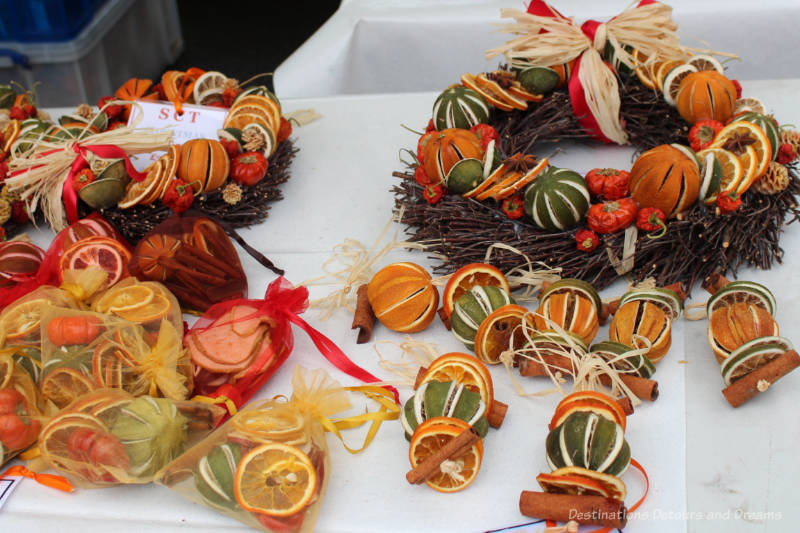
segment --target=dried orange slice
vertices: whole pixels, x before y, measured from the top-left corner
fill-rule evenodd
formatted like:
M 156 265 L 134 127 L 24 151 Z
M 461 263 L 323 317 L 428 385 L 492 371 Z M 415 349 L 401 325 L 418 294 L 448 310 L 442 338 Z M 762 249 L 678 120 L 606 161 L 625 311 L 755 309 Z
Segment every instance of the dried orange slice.
M 443 355 L 433 361 L 429 366 L 421 381 L 421 382 L 436 381 L 454 381 L 479 394 L 486 405 L 489 413 L 493 400 L 493 383 L 488 368 L 477 358 L 467 354 L 456 352 L 452 352 Z
M 35 341 L 39 339 L 41 316 L 42 312 L 49 302 L 44 299 L 34 299 L 13 304 L 9 307 L 5 309 L 0 317 L 0 335 L 4 335 L 6 342 L 11 341 L 18 341 L 28 337 L 28 340 Z
M 655 72 L 654 80 L 657 90 L 663 93 L 664 87 L 664 83 L 665 79 L 671 70 L 683 64 L 681 61 L 673 60 L 671 61 L 667 61 L 660 64 Z
M 108 237 L 94 236 L 75 242 L 65 250 L 59 261 L 59 278 L 63 283 L 63 274 L 67 269 L 77 270 L 86 269 L 90 267 L 99 267 L 107 272 L 108 276 L 98 290 L 103 290 L 113 285 L 128 274 L 127 266 L 131 259 L 131 252 L 117 240 Z
M 548 474 L 543 473 L 537 476 L 537 480 L 544 491 L 550 493 L 581 495 L 593 495 L 620 500 L 624 500 L 627 493 L 624 482 L 615 476 L 580 467 L 569 466 L 560 468 Z
M 272 116 L 269 111 L 260 107 L 248 105 L 244 105 L 231 111 L 226 119 L 225 128 L 234 128 L 242 130 L 248 125 L 253 123 L 260 124 L 274 133 L 275 129 L 272 120 Z
M 715 202 L 719 192 L 725 192 L 736 191 L 742 182 L 745 175 L 745 170 L 739 158 L 731 152 L 721 148 L 708 148 L 696 153 L 701 159 L 705 159 L 706 154 L 713 154 L 715 159 L 720 163 L 722 170 L 722 174 L 718 191 L 707 191 L 706 204 L 710 205 Z
M 466 73 L 461 76 L 461 81 L 463 85 L 477 92 L 486 99 L 489 104 L 503 111 L 512 111 L 515 107 L 510 101 L 505 98 L 504 92 L 499 85 L 491 80 L 486 79 L 487 82 L 479 81 L 479 78 L 469 73 Z
M 41 452 L 48 460 L 60 469 L 69 473 L 75 473 L 75 462 L 71 460 L 68 448 L 69 437 L 75 430 L 83 429 L 104 433 L 108 431 L 100 420 L 90 414 L 74 412 L 54 417 L 43 429 L 38 440 L 38 445 Z M 64 459 L 63 463 L 60 459 Z
M 40 389 L 44 398 L 51 400 L 56 406 L 62 409 L 68 405 L 74 400 L 82 395 L 94 390 L 94 385 L 91 379 L 73 368 L 59 367 L 49 372 L 42 381 Z
M 469 424 L 459 419 L 444 417 L 434 417 L 423 422 L 415 431 L 412 437 L 409 452 L 409 459 L 412 467 L 416 467 L 464 431 L 470 428 Z M 469 449 L 446 460 L 442 464 L 439 472 L 435 473 L 424 482 L 429 486 L 439 492 L 456 492 L 462 490 L 474 481 L 480 468 L 483 454 L 483 442 L 478 439 Z
M 101 313 L 112 313 L 130 311 L 145 306 L 154 300 L 155 292 L 150 286 L 141 284 L 134 284 L 123 287 L 113 287 L 104 293 L 99 299 L 94 302 L 92 306 L 95 311 Z
M 176 175 L 179 159 L 180 149 L 180 145 L 172 145 L 168 151 L 157 160 L 161 163 L 161 170 L 157 178 L 157 182 L 150 193 L 138 203 L 148 205 L 162 198 L 169 184 Z
M 513 180 L 505 180 L 494 186 L 489 191 L 489 197 L 499 201 L 511 196 L 525 187 L 529 184 L 547 167 L 549 163 L 547 158 L 542 158 L 535 167 Z
M 619 424 L 624 431 L 626 424 L 626 414 L 618 402 L 605 394 L 593 391 L 579 391 L 566 396 L 557 406 L 553 417 L 548 427 L 551 430 L 558 426 L 572 413 L 578 411 L 586 411 L 593 412 L 610 420 Z
M 772 157 L 772 149 L 769 139 L 763 129 L 756 124 L 744 121 L 736 121 L 729 124 L 719 131 L 710 147 L 715 148 L 723 148 L 734 153 L 741 159 L 746 171 L 751 170 L 744 175 L 745 185 L 739 185 L 745 190 L 766 172 Z M 748 149 L 752 148 L 754 154 Z
M 2 143 L 0 152 L 9 152 L 13 144 L 19 136 L 21 129 L 21 121 L 14 119 L 10 120 L 2 131 L 2 136 L 0 140 Z
M 124 353 L 119 347 L 112 343 L 108 342 L 104 342 L 95 347 L 92 359 L 92 374 L 96 385 L 101 388 L 123 389 L 125 375 L 126 369 L 132 367 L 134 364 L 129 354 Z
M 494 311 L 480 324 L 475 337 L 475 353 L 481 361 L 491 364 L 496 364 L 500 362 L 500 356 L 503 351 L 511 349 L 517 349 L 523 347 L 526 341 L 520 327 L 524 319 L 532 327 L 534 326 L 532 314 L 524 307 L 512 303 L 501 307 Z
M 249 438 L 258 442 L 269 441 L 276 441 L 294 445 L 303 444 L 307 439 L 306 421 L 304 415 L 297 410 L 286 405 L 278 404 L 273 404 L 265 408 L 241 411 L 236 417 L 232 418 L 231 422 L 234 427 Z
M 152 195 L 154 190 L 159 186 L 163 169 L 163 162 L 160 158 L 159 160 L 145 168 L 146 176 L 142 181 L 131 181 L 128 185 L 124 196 L 117 204 L 120 209 L 126 209 L 138 204 L 143 203 L 144 199 L 148 198 Z
M 255 94 L 246 94 L 248 95 L 241 96 L 234 101 L 231 111 L 235 108 L 246 105 L 256 105 L 262 108 L 270 111 L 272 118 L 272 123 L 278 128 L 280 124 L 281 110 L 278 104 L 270 98 L 266 96 Z
M 645 64 L 649 56 L 647 56 L 637 49 L 633 51 L 633 57 L 637 66 L 635 70 L 636 75 L 642 84 L 651 89 L 655 89 L 655 84 L 648 72 L 648 65 Z
M 475 286 L 495 286 L 503 288 L 506 292 L 510 292 L 510 287 L 503 273 L 497 268 L 491 265 L 484 263 L 471 263 L 460 268 L 451 276 L 446 285 L 443 292 L 443 307 L 445 312 L 448 317 L 451 315 L 455 302 L 465 293 L 471 288 Z
M 171 306 L 171 302 L 164 294 L 159 292 L 154 294 L 152 300 L 145 305 L 130 309 L 118 310 L 113 312 L 118 316 L 129 321 L 143 324 L 149 323 L 163 318 L 169 313 Z
M 506 166 L 502 164 L 496 169 L 476 187 L 462 196 L 466 198 L 473 198 L 483 194 L 502 179 L 506 173 Z
M 257 447 L 242 458 L 237 467 L 234 482 L 234 493 L 237 501 L 242 508 L 248 511 L 273 516 L 288 516 L 302 511 L 310 502 L 315 492 L 317 484 L 317 475 L 314 467 L 307 455 L 295 447 L 280 443 L 271 442 Z

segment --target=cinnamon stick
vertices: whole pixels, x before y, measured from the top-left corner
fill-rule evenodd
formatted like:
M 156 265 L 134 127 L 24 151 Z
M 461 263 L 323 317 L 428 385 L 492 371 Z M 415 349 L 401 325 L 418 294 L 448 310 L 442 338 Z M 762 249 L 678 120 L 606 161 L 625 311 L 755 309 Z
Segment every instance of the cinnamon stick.
M 573 370 L 573 364 L 572 360 L 565 356 L 552 354 L 553 355 L 542 355 L 541 358 L 543 362 L 530 359 L 522 356 L 519 360 L 519 367 L 520 375 L 529 377 L 544 376 L 548 376 L 553 373 L 558 371 L 572 374 Z
M 501 427 L 508 409 L 508 405 L 497 400 L 493 400 L 488 412 L 487 413 L 487 420 L 490 426 L 496 429 Z
M 447 314 L 444 308 L 445 307 L 443 307 L 438 310 L 438 314 L 442 322 L 448 331 L 452 329 L 451 328 L 450 318 Z
M 519 503 L 520 512 L 526 516 L 561 522 L 567 522 L 573 520 L 581 524 L 594 525 L 620 529 L 624 528 L 627 522 L 627 509 L 622 501 L 600 496 L 586 495 L 555 494 L 551 493 L 528 491 L 521 491 Z
M 351 329 L 358 329 L 357 344 L 363 344 L 370 340 L 374 324 L 375 317 L 369 302 L 367 295 L 367 284 L 362 284 L 357 291 L 357 305 L 355 311 Z
M 800 356 L 795 350 L 790 350 L 763 366 L 753 371 L 729 385 L 722 392 L 729 403 L 734 407 L 738 407 L 760 393 L 765 391 L 776 381 L 796 368 L 800 365 Z
M 649 401 L 655 401 L 659 395 L 658 382 L 654 380 L 641 377 L 629 374 L 618 374 L 621 380 L 639 399 Z M 607 375 L 600 375 L 600 382 L 607 386 L 611 387 L 611 378 Z
M 427 367 L 420 367 L 413 387 L 415 391 L 422 383 L 427 370 Z
M 633 405 L 631 401 L 627 396 L 624 396 L 619 398 L 615 398 L 615 400 L 622 408 L 624 413 L 628 416 L 632 415 L 634 413 L 634 409 Z
M 714 294 L 723 287 L 729 283 L 729 280 L 719 273 L 713 273 L 703 280 L 702 284 L 702 288 L 708 292 L 713 295 Z
M 411 484 L 419 484 L 423 482 L 440 469 L 440 465 L 446 460 L 452 458 L 457 457 L 463 454 L 473 446 L 476 442 L 480 440 L 480 436 L 477 431 L 470 427 L 461 432 L 459 435 L 449 441 L 437 451 L 415 467 L 406 474 L 407 481 Z

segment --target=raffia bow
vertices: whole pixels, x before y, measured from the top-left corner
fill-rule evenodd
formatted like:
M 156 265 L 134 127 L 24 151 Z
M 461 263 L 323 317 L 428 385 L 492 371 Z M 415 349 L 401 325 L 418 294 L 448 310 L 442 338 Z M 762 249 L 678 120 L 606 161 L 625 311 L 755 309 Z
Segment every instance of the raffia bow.
M 628 137 L 620 120 L 620 99 L 617 78 L 613 70 L 604 63 L 601 54 L 609 44 L 613 49 L 616 60 L 630 68 L 665 60 L 685 59 L 689 56 L 676 35 L 677 26 L 671 18 L 671 8 L 653 0 L 643 0 L 605 23 L 589 20 L 579 27 L 573 18 L 566 18 L 544 1 L 532 0 L 527 13 L 516 9 L 501 9 L 501 17 L 515 19 L 516 23 L 503 25 L 500 30 L 519 36 L 502 45 L 486 52 L 487 60 L 503 53 L 512 67 L 551 66 L 565 64 L 576 60 L 568 85 L 574 113 L 585 130 L 599 140 L 628 145 Z M 632 47 L 648 59 L 643 63 L 638 61 L 626 47 Z
M 141 181 L 146 176 L 135 171 L 127 156 L 167 149 L 172 144 L 173 134 L 171 130 L 135 129 L 143 116 L 141 111 L 132 125 L 87 136 L 89 124 L 74 139 L 56 140 L 44 133 L 36 140 L 18 138 L 11 148 L 11 154 L 17 153 L 21 143 L 30 144 L 30 148 L 10 159 L 9 164 L 12 176 L 5 181 L 11 192 L 18 191 L 27 203 L 32 214 L 40 205 L 46 220 L 54 230 L 58 231 L 66 227 L 67 223 L 77 221 L 77 195 L 72 186 L 72 176 L 87 165 L 88 151 L 102 158 L 125 159 L 127 173 L 136 181 Z M 111 101 L 105 106 L 123 103 L 139 105 L 135 102 Z

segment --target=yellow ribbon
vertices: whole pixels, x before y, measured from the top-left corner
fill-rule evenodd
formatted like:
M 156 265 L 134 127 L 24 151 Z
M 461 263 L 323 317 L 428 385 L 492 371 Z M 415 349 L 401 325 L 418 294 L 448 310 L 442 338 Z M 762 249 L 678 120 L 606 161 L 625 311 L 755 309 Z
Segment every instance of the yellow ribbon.
M 359 453 L 371 443 L 380 427 L 383 421 L 399 419 L 400 406 L 395 403 L 393 394 L 384 387 L 366 386 L 345 387 L 344 390 L 351 392 L 358 392 L 377 402 L 380 406 L 379 410 L 343 418 L 331 419 L 323 415 L 316 417 L 320 422 L 327 432 L 333 433 L 342 443 L 346 450 L 352 454 Z M 339 431 L 359 427 L 368 422 L 372 422 L 363 443 L 359 448 L 350 448 Z
M 186 399 L 188 392 L 185 382 L 187 378 L 178 371 L 178 363 L 184 352 L 181 341 L 172 324 L 164 318 L 161 323 L 157 340 L 155 345 L 138 363 L 141 368 L 141 377 L 149 381 L 149 395 L 154 397 L 161 393 L 164 397 L 176 400 Z M 142 340 L 145 350 L 147 350 L 146 345 Z
M 203 403 L 215 405 L 224 405 L 227 409 L 230 415 L 233 416 L 237 414 L 238 410 L 234 402 L 229 398 L 223 395 L 218 396 L 213 398 L 206 396 L 198 395 L 191 398 L 191 401 L 197 401 Z
M 79 270 L 71 269 L 66 270 L 63 275 L 64 280 L 61 284 L 59 288 L 67 292 L 78 302 L 84 302 L 96 293 L 107 279 L 108 274 L 103 268 L 92 266 L 87 267 L 89 268 Z

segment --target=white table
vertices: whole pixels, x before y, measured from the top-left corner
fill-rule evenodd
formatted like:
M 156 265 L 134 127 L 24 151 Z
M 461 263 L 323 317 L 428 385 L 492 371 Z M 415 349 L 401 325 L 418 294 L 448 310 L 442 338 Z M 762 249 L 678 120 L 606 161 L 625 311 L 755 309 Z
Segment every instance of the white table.
M 528 0 L 352 0 L 343 3 L 337 12 L 310 38 L 276 69 L 274 81 L 277 93 L 283 98 L 420 91 L 440 91 L 459 80 L 462 73 L 494 70 L 502 58 L 484 61 L 484 52 L 507 41 L 511 36 L 496 31 L 496 23 L 509 22 L 500 18 L 501 8 L 526 8 Z M 800 73 L 800 57 L 796 53 L 800 39 L 795 29 L 800 23 L 800 4 L 795 0 L 770 0 L 764 3 L 747 0 L 672 0 L 665 2 L 673 7 L 673 15 L 682 44 L 737 54 L 742 59 L 727 64 L 729 77 L 747 80 L 790 78 Z M 606 21 L 626 8 L 629 1 L 601 2 L 590 0 L 552 0 L 552 5 L 566 16 L 575 18 L 578 23 L 591 18 Z
M 673 329 L 673 349 L 657 370 L 663 396 L 655 403 L 642 406 L 629 420 L 627 436 L 635 457 L 647 467 L 654 485 L 641 514 L 632 518 L 626 532 L 742 531 L 783 532 L 800 520 L 793 490 L 800 471 L 794 452 L 800 423 L 794 413 L 800 374 L 788 375 L 769 392 L 736 411 L 728 406 L 720 393 L 722 383 L 718 367 L 705 340 L 705 321 L 694 323 L 679 319 Z M 416 137 L 398 125 L 420 126 L 426 123 L 435 93 L 284 100 L 286 111 L 314 107 L 324 118 L 295 131 L 300 152 L 292 167 L 292 179 L 284 185 L 285 200 L 274 204 L 268 221 L 243 233 L 246 239 L 288 272 L 288 278 L 296 282 L 317 276 L 333 245 L 350 236 L 370 245 L 391 215 L 391 172 L 400 168 L 396 150 L 416 144 Z M 352 457 L 331 437 L 332 477 L 316 526 L 320 532 L 369 531 L 474 531 L 504 527 L 529 521 L 518 513 L 517 502 L 521 489 L 536 490 L 535 475 L 547 469 L 544 457 L 546 427 L 558 398 L 554 396 L 535 400 L 517 397 L 503 368 L 492 368 L 498 398 L 511 405 L 503 428 L 491 431 L 486 442 L 484 464 L 474 484 L 460 494 L 444 495 L 405 482 L 408 446 L 398 422 L 385 423 L 373 444 L 363 453 Z M 70 496 L 26 481 L 0 513 L 1 531 L 41 531 L 124 532 L 239 529 L 245 527 L 156 485 L 78 491 Z M 776 291 L 783 334 L 800 342 L 800 310 L 791 299 L 798 294 L 800 228 L 790 227 L 783 241 L 787 263 L 769 272 L 742 271 L 742 277 L 764 282 Z M 356 346 L 348 314 L 343 312 L 323 324 L 311 310 L 304 317 L 333 340 L 356 362 L 379 376 L 392 377 L 379 367 L 371 344 Z M 288 392 L 293 364 L 326 368 L 345 385 L 356 383 L 327 364 L 302 331 L 295 329 L 295 352 L 262 390 L 259 398 Z M 800 80 L 745 83 L 745 93 L 760 96 L 783 122 L 800 124 L 800 108 L 793 102 Z M 583 172 L 595 166 L 630 166 L 631 149 L 619 147 L 568 147 L 553 162 Z M 250 296 L 260 295 L 273 276 L 240 251 L 250 282 Z M 462 347 L 438 321 L 416 338 L 437 343 L 444 351 L 462 351 Z M 784 519 L 753 522 L 735 519 L 737 508 L 752 512 L 781 512 Z M 431 266 L 423 253 L 401 252 L 384 261 L 407 259 Z M 636 473 L 625 474 L 633 502 L 641 491 Z M 373 340 L 398 340 L 402 337 L 377 326 Z M 541 380 L 520 379 L 529 392 L 550 387 Z M 620 295 L 625 285 L 619 282 L 603 293 L 603 297 Z M 706 520 L 710 512 L 729 513 L 731 520 Z M 33 238 L 45 246 L 51 235 L 39 231 Z M 312 296 L 325 296 L 329 288 L 313 287 Z M 702 301 L 706 297 L 698 287 L 693 296 Z M 411 390 L 405 387 L 400 394 L 404 400 Z M 541 531 L 539 525 L 523 531 Z

